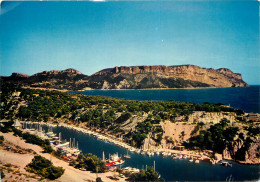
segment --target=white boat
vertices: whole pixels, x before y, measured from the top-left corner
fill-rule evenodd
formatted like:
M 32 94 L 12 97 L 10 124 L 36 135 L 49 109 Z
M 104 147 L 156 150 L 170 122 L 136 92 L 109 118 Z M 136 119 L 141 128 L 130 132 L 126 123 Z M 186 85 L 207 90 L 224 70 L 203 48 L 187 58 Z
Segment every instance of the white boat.
M 168 154 L 165 152 L 163 152 L 162 155 L 165 156 Z
M 222 165 L 226 167 L 232 167 L 232 164 L 226 161 L 222 161 L 221 164 Z
M 125 156 L 123 157 L 128 159 L 132 157 L 128 154 L 128 150 L 127 152 L 127 154 L 123 155 Z
M 56 136 L 51 139 L 55 140 L 59 140 L 59 137 Z
M 121 160 L 114 163 L 113 165 L 116 166 L 123 164 L 125 161 L 121 159 Z
M 140 170 L 136 168 L 128 167 L 126 167 L 122 170 L 127 171 L 132 173 L 136 173 L 140 172 Z
M 109 159 L 106 164 L 108 166 L 116 165 L 120 165 L 124 163 L 125 161 L 121 159 L 118 155 L 118 153 L 111 155 Z
M 136 149 L 132 148 L 131 147 L 130 152 L 135 152 L 135 150 Z
M 50 138 L 52 138 L 56 136 L 57 135 L 52 132 L 48 132 L 48 133 L 45 134 Z

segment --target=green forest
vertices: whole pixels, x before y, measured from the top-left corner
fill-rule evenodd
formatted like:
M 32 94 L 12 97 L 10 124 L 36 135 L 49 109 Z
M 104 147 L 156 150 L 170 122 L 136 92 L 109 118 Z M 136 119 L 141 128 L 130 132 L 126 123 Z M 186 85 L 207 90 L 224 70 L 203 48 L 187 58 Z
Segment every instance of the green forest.
M 135 101 L 99 96 L 88 96 L 80 94 L 75 94 L 63 92 L 16 88 L 5 86 L 1 88 L 1 101 L 2 105 L 0 115 L 1 119 L 13 120 L 17 119 L 25 121 L 42 121 L 46 122 L 50 121 L 56 123 L 63 121 L 75 124 L 75 125 L 82 124 L 92 129 L 98 129 L 102 131 L 108 131 L 118 137 L 122 137 L 124 141 L 139 148 L 143 143 L 148 134 L 152 134 L 153 140 L 159 145 L 162 139 L 163 134 L 163 130 L 159 124 L 161 120 L 169 120 L 175 123 L 175 118 L 179 116 L 187 116 L 195 111 L 218 112 L 234 112 L 239 115 L 243 114 L 243 111 L 227 107 L 223 107 L 221 103 L 217 104 L 206 103 L 200 104 L 196 104 L 185 102 L 177 102 L 172 100 L 168 101 Z M 126 121 L 132 122 L 132 116 L 142 116 L 147 115 L 146 119 L 142 122 L 140 122 L 133 128 L 129 131 L 126 131 L 121 128 Z M 13 96 L 13 92 L 20 92 L 20 96 Z

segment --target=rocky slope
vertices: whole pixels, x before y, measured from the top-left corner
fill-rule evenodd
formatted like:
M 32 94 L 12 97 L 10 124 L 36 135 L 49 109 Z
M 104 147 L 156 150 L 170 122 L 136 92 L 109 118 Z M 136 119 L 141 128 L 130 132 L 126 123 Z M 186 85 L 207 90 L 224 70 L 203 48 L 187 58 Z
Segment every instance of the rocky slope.
M 244 87 L 249 85 L 243 81 L 240 74 L 234 73 L 230 70 L 225 68 L 221 68 L 216 70 L 212 68 L 208 69 L 193 65 L 183 65 L 179 66 L 140 66 L 126 67 L 126 66 L 110 68 L 102 70 L 90 76 L 85 75 L 74 69 L 69 69 L 61 71 L 54 70 L 41 72 L 30 76 L 16 73 L 9 77 L 1 77 L 2 81 L 22 86 L 46 88 L 52 88 L 64 90 L 73 90 L 96 89 L 137 89 L 160 88 L 186 88 L 209 87 Z
M 71 68 L 68 69 L 62 71 L 58 70 L 45 71 L 38 73 L 35 74 L 31 76 L 28 75 L 24 76 L 23 74 L 19 73 L 14 73 L 9 77 L 1 77 L 1 82 L 4 83 L 16 85 L 23 87 L 40 88 L 47 88 L 63 90 L 77 90 L 83 87 L 82 86 L 81 82 L 82 83 L 84 88 L 84 83 L 88 82 L 87 81 L 88 76 L 87 76 L 76 70 Z
M 239 138 L 232 142 L 232 145 L 228 146 L 223 152 L 222 157 L 223 155 L 223 159 L 227 159 L 230 160 L 234 159 L 241 163 L 246 164 L 260 164 L 260 157 L 259 159 L 260 153 L 260 148 L 259 137 L 248 137 L 245 141 Z

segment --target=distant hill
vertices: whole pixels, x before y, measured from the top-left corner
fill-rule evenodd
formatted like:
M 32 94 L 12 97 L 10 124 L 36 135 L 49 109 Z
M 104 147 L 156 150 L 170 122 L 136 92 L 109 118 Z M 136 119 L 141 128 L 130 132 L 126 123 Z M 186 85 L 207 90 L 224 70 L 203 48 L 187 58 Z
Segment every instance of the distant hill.
M 17 86 L 26 87 L 49 88 L 51 89 L 68 90 L 104 89 L 142 89 L 165 88 L 180 88 L 221 87 L 244 87 L 249 85 L 242 80 L 241 74 L 235 73 L 226 68 L 214 69 L 208 69 L 193 65 L 165 66 L 159 65 L 161 66 L 136 66 L 128 67 L 124 66 L 105 69 L 98 72 L 90 76 L 85 75 L 78 71 L 72 68 L 60 71 L 58 70 L 44 71 L 31 76 L 19 73 L 14 73 L 9 77 L 1 77 L 2 84 L 12 84 Z

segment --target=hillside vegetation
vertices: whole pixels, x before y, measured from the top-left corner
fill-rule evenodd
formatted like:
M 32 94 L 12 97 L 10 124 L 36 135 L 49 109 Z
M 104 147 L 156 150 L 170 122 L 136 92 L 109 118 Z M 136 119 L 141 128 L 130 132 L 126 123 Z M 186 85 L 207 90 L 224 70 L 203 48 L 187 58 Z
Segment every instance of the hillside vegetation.
M 191 148 L 198 147 L 202 149 L 210 149 L 221 154 L 228 147 L 232 146 L 231 141 L 239 136 L 244 138 L 247 143 L 241 145 L 248 145 L 246 149 L 250 150 L 251 143 L 257 140 L 259 135 L 258 129 L 253 121 L 248 122 L 243 111 L 218 104 L 205 103 L 203 104 L 195 104 L 183 102 L 167 101 L 132 101 L 108 97 L 96 96 L 87 96 L 79 94 L 73 94 L 54 91 L 49 91 L 12 88 L 3 86 L 1 96 L 1 119 L 13 120 L 17 119 L 25 121 L 48 122 L 57 123 L 70 123 L 81 127 L 85 127 L 103 133 L 112 135 L 138 148 L 143 148 L 147 142 L 156 147 L 163 147 L 161 142 L 172 143 L 173 145 L 185 144 Z M 233 122 L 227 122 L 223 128 L 219 119 L 220 124 L 217 125 L 210 121 L 201 125 L 197 125 L 199 122 L 195 119 L 191 120 L 193 113 L 202 112 L 201 118 L 208 113 L 220 113 L 222 118 L 231 115 L 235 117 Z M 189 137 L 183 137 L 188 134 L 183 132 L 177 141 L 173 141 L 170 136 L 165 137 L 165 133 L 172 128 L 162 128 L 164 121 L 169 121 L 172 123 L 179 123 L 191 126 L 195 129 L 189 133 Z M 259 155 L 254 151 L 254 156 Z M 230 141 L 229 143 L 224 141 Z

